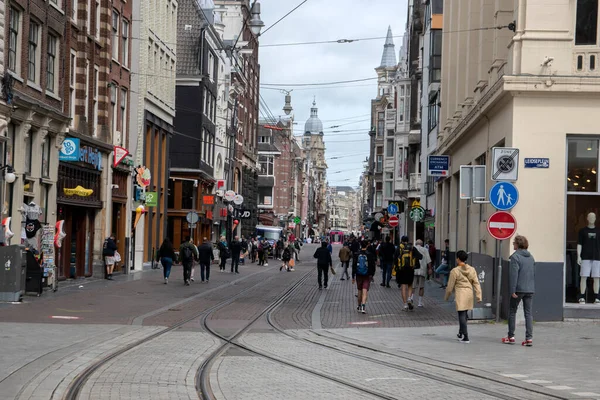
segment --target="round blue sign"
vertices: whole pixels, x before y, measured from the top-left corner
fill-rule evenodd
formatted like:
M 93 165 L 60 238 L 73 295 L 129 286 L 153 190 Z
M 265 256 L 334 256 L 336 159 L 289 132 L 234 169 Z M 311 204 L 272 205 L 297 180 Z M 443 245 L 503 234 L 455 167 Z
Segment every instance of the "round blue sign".
M 398 212 L 398 206 L 396 204 L 392 203 L 391 205 L 390 203 L 387 209 L 389 214 L 392 215 L 396 215 Z
M 489 196 L 491 205 L 498 210 L 503 211 L 507 211 L 515 207 L 519 199 L 519 193 L 515 185 L 510 182 L 501 181 L 495 184 L 490 190 Z

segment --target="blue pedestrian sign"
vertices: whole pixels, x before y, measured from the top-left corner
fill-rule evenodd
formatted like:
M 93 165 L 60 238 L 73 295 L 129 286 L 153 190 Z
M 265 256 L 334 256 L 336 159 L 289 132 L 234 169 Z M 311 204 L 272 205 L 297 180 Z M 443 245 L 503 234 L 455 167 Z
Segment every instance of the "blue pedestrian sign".
M 489 196 L 490 196 L 490 202 L 492 206 L 501 211 L 507 211 L 513 208 L 517 204 L 519 197 L 519 193 L 515 185 L 509 182 L 498 182 L 491 188 Z
M 389 205 L 387 209 L 389 214 L 392 215 L 396 215 L 398 212 L 398 208 L 397 204 L 393 203 L 389 204 Z

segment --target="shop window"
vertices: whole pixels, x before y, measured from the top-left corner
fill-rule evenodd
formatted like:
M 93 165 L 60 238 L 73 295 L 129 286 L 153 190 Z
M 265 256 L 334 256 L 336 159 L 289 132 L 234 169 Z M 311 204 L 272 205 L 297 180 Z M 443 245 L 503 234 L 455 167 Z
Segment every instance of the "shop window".
M 182 193 L 182 204 L 181 209 L 194 209 L 193 202 L 193 196 L 195 188 L 192 181 L 181 181 Z
M 597 43 L 598 23 L 598 0 L 577 0 L 575 35 L 575 45 L 594 45 Z
M 597 178 L 598 164 L 598 156 L 599 152 L 598 147 L 599 142 L 598 139 L 590 139 L 578 138 L 568 140 L 567 190 L 570 192 L 598 192 L 598 182 Z

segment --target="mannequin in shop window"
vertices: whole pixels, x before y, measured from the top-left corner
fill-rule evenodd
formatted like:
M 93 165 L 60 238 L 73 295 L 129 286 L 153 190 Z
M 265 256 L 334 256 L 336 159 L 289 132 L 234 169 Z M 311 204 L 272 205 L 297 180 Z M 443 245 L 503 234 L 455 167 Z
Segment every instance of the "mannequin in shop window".
M 578 237 L 577 253 L 578 257 L 577 261 L 580 266 L 580 294 L 579 303 L 584 305 L 586 301 L 585 296 L 587 286 L 587 277 L 593 277 L 593 289 L 595 296 L 595 303 L 600 305 L 600 228 L 595 227 L 596 218 L 596 214 L 592 212 L 587 215 L 588 226 L 580 230 Z
M 23 204 L 19 211 L 21 212 L 23 220 L 23 224 L 21 232 L 21 238 L 23 244 L 36 252 L 39 251 L 40 245 L 39 232 L 41 228 L 41 223 L 39 222 L 39 218 L 42 213 L 42 209 L 33 201 L 28 204 Z

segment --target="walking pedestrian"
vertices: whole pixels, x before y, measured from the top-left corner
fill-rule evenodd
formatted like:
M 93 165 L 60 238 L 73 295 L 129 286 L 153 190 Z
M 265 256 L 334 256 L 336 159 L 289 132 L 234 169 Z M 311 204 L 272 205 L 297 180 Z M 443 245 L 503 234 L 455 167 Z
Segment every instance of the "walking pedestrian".
M 103 254 L 106 266 L 106 275 L 105 279 L 112 280 L 113 271 L 115 263 L 115 253 L 117 250 L 117 246 L 115 240 L 115 234 L 111 234 L 108 238 L 105 239 L 103 246 Z
M 190 281 L 193 282 L 194 282 L 194 278 L 195 266 L 197 262 L 199 262 L 198 258 L 196 257 L 195 257 L 192 263 L 191 271 L 190 276 Z M 198 255 L 198 246 L 194 245 L 193 240 L 191 241 L 196 251 L 196 253 L 194 254 Z
M 294 271 L 295 263 L 294 257 L 295 257 L 297 261 L 297 253 L 298 251 L 295 246 L 293 242 L 289 242 L 286 247 L 290 252 L 291 258 L 288 262 L 288 265 L 290 269 L 290 271 Z
M 401 295 L 403 302 L 403 311 L 413 310 L 414 307 L 412 301 L 412 286 L 414 279 L 414 271 L 416 264 L 420 259 L 421 253 L 415 249 L 413 245 L 409 243 L 407 236 L 403 236 L 396 255 L 395 260 L 397 270 L 396 275 L 397 283 L 401 290 Z
M 375 275 L 377 258 L 374 245 L 368 246 L 367 242 L 363 242 L 362 247 L 357 260 L 356 277 L 356 283 L 358 292 L 357 299 L 357 311 L 366 314 L 366 305 L 368 297 L 368 293 L 372 279 Z
M 297 239 L 293 242 L 295 250 L 295 261 L 300 262 L 299 258 L 299 254 L 301 249 L 302 243 L 299 239 Z
M 275 248 L 275 253 L 274 258 L 277 259 L 281 259 L 281 254 L 284 246 L 283 244 L 283 240 L 280 238 L 279 238 L 276 243 Z
M 239 274 L 238 270 L 240 257 L 242 249 L 241 240 L 239 236 L 235 236 L 233 241 L 229 245 L 231 256 L 231 273 Z
M 348 272 L 349 264 L 352 254 L 347 242 L 346 242 L 340 250 L 338 255 L 343 271 L 341 276 L 340 281 L 344 281 L 346 279 L 350 280 L 350 276 Z M 346 278 L 343 277 L 346 276 Z
M 220 265 L 220 272 L 224 272 L 225 271 L 226 263 L 227 260 L 230 256 L 230 251 L 225 236 L 221 236 L 220 241 L 217 246 L 219 251 Z
M 328 286 L 328 269 L 333 267 L 331 253 L 328 251 L 326 242 L 322 242 L 320 247 L 315 252 L 313 257 L 317 259 L 318 275 L 318 281 L 319 289 L 323 289 L 323 282 L 326 290 Z
M 191 241 L 190 236 L 186 236 L 185 241 L 180 245 L 179 252 L 183 268 L 183 276 L 185 286 L 190 286 L 191 271 L 194 259 L 198 259 L 198 254 L 195 246 Z
M 256 238 L 253 237 L 251 240 L 249 245 L 250 257 L 252 263 L 255 263 L 257 259 L 257 253 L 258 247 L 257 243 Z
M 356 283 L 355 282 L 356 270 L 358 260 L 358 256 L 360 252 L 361 248 L 361 246 L 359 240 L 355 236 L 351 236 L 350 249 L 352 253 L 352 284 Z
M 431 263 L 427 271 L 427 280 L 430 280 L 433 274 L 433 267 L 435 264 L 436 256 L 437 256 L 436 252 L 437 250 L 433 241 L 429 240 L 426 247 L 429 253 L 430 259 L 431 259 Z
M 290 262 L 292 255 L 290 250 L 288 246 L 284 246 L 281 257 L 282 263 L 282 267 L 281 265 L 280 270 L 281 272 L 284 267 L 289 273 L 290 269 L 289 262 Z
M 331 255 L 333 250 L 331 243 L 329 242 L 327 242 L 327 250 L 328 250 Z
M 163 267 L 164 284 L 168 284 L 168 281 L 173 263 L 176 257 L 174 249 L 172 244 L 169 238 L 165 238 L 157 254 L 156 259 L 157 262 L 160 261 Z
M 444 244 L 445 242 L 445 248 L 441 256 L 441 264 L 436 268 L 435 273 L 442 276 L 442 284 L 439 288 L 446 288 L 447 286 L 449 275 L 451 270 L 449 260 L 450 262 L 449 239 L 445 239 Z
M 510 307 L 508 323 L 508 336 L 502 339 L 502 343 L 514 344 L 515 322 L 517 310 L 522 299 L 526 326 L 526 335 L 525 340 L 521 345 L 531 347 L 533 344 L 533 327 L 532 304 L 533 296 L 535 292 L 535 262 L 534 258 L 528 250 L 529 244 L 526 237 L 519 235 L 513 240 L 513 247 L 515 251 L 510 257 L 509 278 Z
M 473 309 L 474 298 L 473 297 L 473 291 L 474 289 L 478 304 L 482 301 L 482 293 L 476 270 L 466 263 L 468 256 L 466 252 L 461 250 L 457 252 L 457 267 L 452 270 L 450 274 L 448 285 L 446 289 L 445 300 L 447 300 L 454 291 L 456 308 L 458 313 L 459 325 L 459 330 L 457 337 L 460 342 L 466 344 L 470 343 L 467 328 L 468 311 Z
M 210 274 L 210 266 L 214 258 L 213 248 L 211 242 L 204 236 L 203 243 L 198 248 L 198 258 L 200 266 L 201 282 L 209 282 Z
M 423 241 L 419 239 L 416 241 L 415 246 L 416 250 L 421 254 L 421 258 L 415 262 L 414 275 L 413 281 L 412 285 L 413 293 L 410 298 L 410 302 L 413 303 L 413 297 L 414 293 L 418 290 L 418 307 L 423 307 L 423 299 L 424 293 L 425 283 L 429 268 L 431 264 L 431 259 L 428 251 L 423 245 Z
M 394 261 L 394 256 L 396 252 L 395 246 L 391 242 L 391 237 L 388 235 L 379 247 L 379 254 L 381 262 L 382 276 L 382 281 L 380 285 L 384 287 L 390 288 L 390 284 L 392 273 L 392 268 Z

